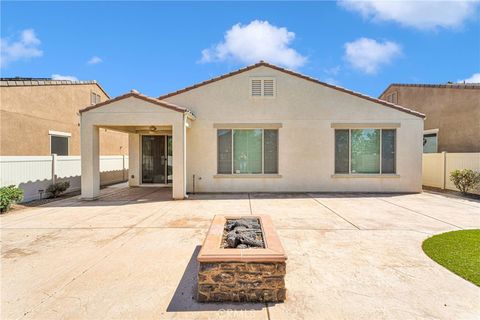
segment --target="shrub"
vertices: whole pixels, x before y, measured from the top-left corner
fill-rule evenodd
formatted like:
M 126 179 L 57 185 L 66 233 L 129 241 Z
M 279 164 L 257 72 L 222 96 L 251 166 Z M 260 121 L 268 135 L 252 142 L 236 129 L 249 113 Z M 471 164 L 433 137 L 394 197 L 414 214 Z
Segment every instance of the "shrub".
M 19 188 L 14 185 L 4 187 L 0 188 L 0 212 L 5 212 L 9 210 L 12 204 L 13 204 L 22 200 L 23 198 L 23 190 Z
M 477 172 L 470 169 L 464 169 L 460 170 L 456 169 L 450 173 L 450 179 L 454 184 L 462 193 L 466 193 L 470 190 L 476 187 L 480 182 L 480 172 Z
M 54 198 L 58 197 L 61 193 L 65 192 L 70 186 L 70 182 L 68 181 L 60 181 L 62 182 L 58 182 L 51 185 L 46 189 L 46 192 L 50 194 L 50 196 Z

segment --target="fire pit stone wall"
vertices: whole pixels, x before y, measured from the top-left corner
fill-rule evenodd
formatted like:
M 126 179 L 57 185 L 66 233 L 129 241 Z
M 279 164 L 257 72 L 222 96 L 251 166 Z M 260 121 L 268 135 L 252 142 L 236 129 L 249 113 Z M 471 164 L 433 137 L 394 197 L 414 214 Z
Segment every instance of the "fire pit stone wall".
M 197 301 L 202 302 L 283 302 L 286 298 L 286 291 L 284 278 L 286 273 L 286 256 L 270 217 L 266 215 L 251 216 L 248 218 L 257 218 L 261 226 L 264 248 L 225 248 L 223 244 L 227 220 L 242 218 L 222 215 L 218 215 L 214 218 L 197 259 L 199 263 Z
M 198 276 L 198 300 L 202 302 L 214 301 L 219 302 L 227 301 L 240 302 L 275 302 L 284 301 L 286 297 L 285 280 L 284 282 L 285 270 L 285 262 L 258 263 L 252 262 L 221 262 L 219 263 L 200 263 L 200 268 Z

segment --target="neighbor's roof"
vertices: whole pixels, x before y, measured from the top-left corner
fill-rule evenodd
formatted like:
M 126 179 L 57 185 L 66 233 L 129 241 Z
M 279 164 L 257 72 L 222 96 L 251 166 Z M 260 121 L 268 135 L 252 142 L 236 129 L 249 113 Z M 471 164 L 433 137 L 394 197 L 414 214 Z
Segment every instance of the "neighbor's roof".
M 0 78 L 0 87 L 8 87 L 31 86 L 42 86 L 65 85 L 82 85 L 93 84 L 98 86 L 104 93 L 108 97 L 109 97 L 108 93 L 104 90 L 98 82 L 94 80 L 81 81 L 81 80 L 76 81 L 68 80 L 54 80 L 50 78 L 34 78 L 16 77 L 11 78 Z
M 161 100 L 186 92 L 220 80 L 237 75 L 239 74 L 262 66 L 271 68 L 278 71 L 321 85 L 327 87 L 367 100 L 404 112 L 423 118 L 427 117 L 423 114 L 399 105 L 365 95 L 360 93 L 337 86 L 323 82 L 311 77 L 262 61 L 260 62 L 208 80 L 184 88 L 158 97 Z
M 196 116 L 192 113 L 189 109 L 164 101 L 154 98 L 146 96 L 142 94 L 135 90 L 131 90 L 130 92 L 105 101 L 85 108 L 78 111 L 81 113 L 94 109 L 110 104 L 114 102 L 133 97 L 155 104 L 159 106 L 167 108 L 177 112 L 186 113 L 194 117 Z
M 480 89 L 480 83 L 457 83 L 435 84 L 416 84 L 396 83 L 392 83 L 381 93 L 379 97 L 383 96 L 391 87 L 416 87 L 435 88 L 439 88 L 460 89 Z

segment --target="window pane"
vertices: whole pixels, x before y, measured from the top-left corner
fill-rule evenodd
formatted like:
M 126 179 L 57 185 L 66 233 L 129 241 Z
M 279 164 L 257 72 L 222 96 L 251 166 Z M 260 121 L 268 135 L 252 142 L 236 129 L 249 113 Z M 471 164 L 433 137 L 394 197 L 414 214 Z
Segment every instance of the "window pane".
M 382 132 L 382 173 L 395 173 L 396 169 L 395 156 L 395 150 L 396 130 L 387 130 L 383 129 Z
M 232 130 L 217 130 L 218 146 L 218 174 L 231 174 L 232 172 Z
M 380 173 L 380 129 L 356 129 L 351 131 L 351 173 Z
M 349 130 L 335 130 L 335 173 L 349 173 Z
M 424 135 L 423 144 L 423 152 L 426 153 L 436 153 L 437 151 L 437 134 L 433 133 L 435 134 L 426 134 Z
M 52 136 L 51 137 L 51 154 L 56 154 L 61 156 L 68 155 L 68 137 Z
M 268 174 L 269 173 L 278 173 L 278 130 L 264 130 L 264 173 Z
M 234 173 L 261 173 L 262 169 L 262 130 L 258 129 L 253 130 L 234 130 Z

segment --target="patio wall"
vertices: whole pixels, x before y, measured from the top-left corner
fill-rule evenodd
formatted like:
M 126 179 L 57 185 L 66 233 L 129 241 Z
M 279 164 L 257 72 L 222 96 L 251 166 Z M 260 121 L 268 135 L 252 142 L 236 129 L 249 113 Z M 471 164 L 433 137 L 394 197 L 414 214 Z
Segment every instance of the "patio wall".
M 450 180 L 450 172 L 451 172 L 457 169 L 470 169 L 480 171 L 480 153 L 451 153 L 444 152 L 440 153 L 429 153 L 423 154 L 422 175 L 422 185 L 427 186 L 458 191 L 455 186 Z M 477 188 L 473 193 L 480 194 L 480 188 Z
M 44 190 L 55 181 L 70 181 L 70 187 L 67 191 L 75 191 L 80 190 L 81 180 L 81 156 L 59 156 L 54 155 L 50 156 L 0 156 L 0 186 L 14 185 L 18 186 L 24 190 L 24 202 L 39 199 L 40 195 L 39 190 Z M 101 185 L 106 185 L 128 180 L 128 156 L 117 155 L 119 156 L 100 156 L 100 177 Z

